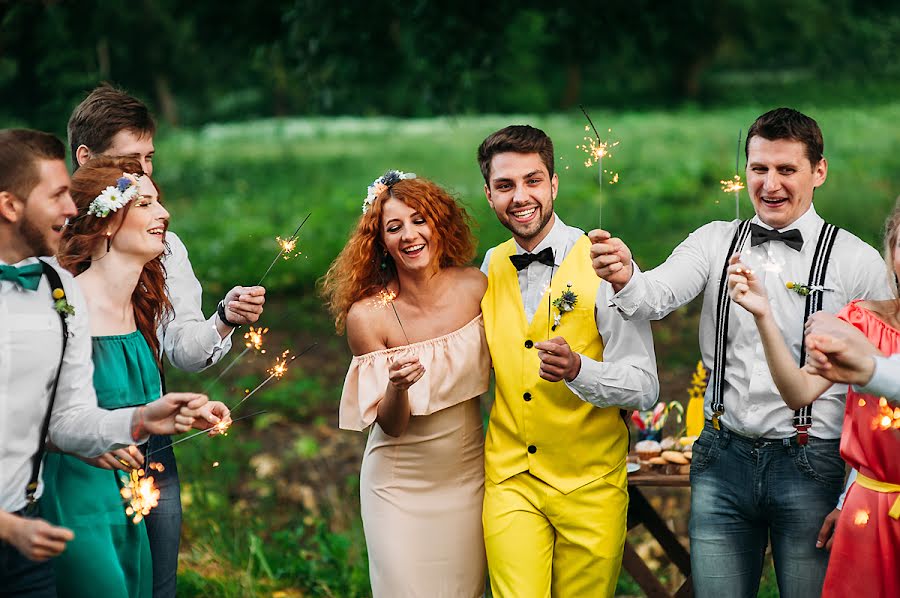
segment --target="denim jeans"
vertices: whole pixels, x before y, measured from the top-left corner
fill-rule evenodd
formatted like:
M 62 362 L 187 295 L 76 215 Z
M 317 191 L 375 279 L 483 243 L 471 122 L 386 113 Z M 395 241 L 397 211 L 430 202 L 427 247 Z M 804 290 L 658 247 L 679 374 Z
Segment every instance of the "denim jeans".
M 770 539 L 780 596 L 784 598 L 818 597 L 821 593 L 828 561 L 828 552 L 815 546 L 818 532 L 825 518 L 835 507 L 842 489 L 845 467 L 839 453 L 839 440 L 810 439 L 806 446 L 797 445 L 796 438 L 774 440 L 746 438 L 724 428 L 717 430 L 708 421 L 693 448 L 691 471 L 691 517 L 690 521 L 691 561 L 695 593 L 698 598 L 755 597 L 758 591 L 766 547 Z
M 176 592 L 178 558 L 182 518 L 182 509 L 180 497 L 180 487 L 175 457 L 169 436 L 151 436 L 147 444 L 147 453 L 158 451 L 151 456 L 150 461 L 164 465 L 164 472 L 151 471 L 160 492 L 159 502 L 145 518 L 153 565 L 153 598 L 175 598 Z
M 57 594 L 53 564 L 52 558 L 42 562 L 31 561 L 20 552 L 12 545 L 0 540 L 0 598 L 56 598 Z M 18 516 L 25 516 L 21 511 L 14 514 Z

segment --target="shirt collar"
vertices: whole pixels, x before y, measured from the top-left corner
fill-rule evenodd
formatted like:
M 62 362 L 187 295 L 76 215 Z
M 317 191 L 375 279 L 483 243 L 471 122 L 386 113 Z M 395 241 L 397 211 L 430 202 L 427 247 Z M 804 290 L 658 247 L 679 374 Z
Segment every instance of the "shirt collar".
M 1 259 L 0 260 L 0 265 L 9 265 L 19 267 L 36 263 L 39 261 L 37 257 L 32 256 L 24 259 L 14 264 L 10 264 Z
M 783 232 L 787 230 L 798 229 L 802 235 L 804 240 L 814 239 L 818 236 L 820 227 L 824 221 L 818 214 L 815 209 L 812 203 L 809 208 L 805 213 L 792 223 L 779 230 L 779 232 Z M 761 221 L 758 215 L 755 215 L 751 222 L 767 229 L 772 229 L 772 227 Z
M 563 249 L 566 241 L 566 231 L 567 227 L 558 215 L 554 213 L 555 220 L 551 229 L 543 240 L 536 246 L 532 249 L 530 253 L 537 253 L 548 247 L 552 248 L 555 255 L 559 255 L 561 249 Z M 519 243 L 514 241 L 516 248 L 516 253 L 520 255 L 528 252 L 518 244 Z

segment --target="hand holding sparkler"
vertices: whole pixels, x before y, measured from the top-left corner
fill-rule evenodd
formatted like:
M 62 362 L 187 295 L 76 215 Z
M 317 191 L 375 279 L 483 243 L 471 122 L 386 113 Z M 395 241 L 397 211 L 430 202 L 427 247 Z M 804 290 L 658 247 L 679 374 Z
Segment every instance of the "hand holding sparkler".
M 590 253 L 593 267 L 597 276 L 605 280 L 611 284 L 615 292 L 621 290 L 630 280 L 633 274 L 632 254 L 630 249 L 621 239 L 612 237 L 610 232 L 600 229 L 589 231 L 588 236 L 592 243 Z
M 421 379 L 425 372 L 424 366 L 420 363 L 418 358 L 414 356 L 397 356 L 390 361 L 389 368 L 389 383 L 399 390 L 406 390 L 411 386 Z
M 728 283 L 729 294 L 732 300 L 752 314 L 757 319 L 763 318 L 769 315 L 771 308 L 765 288 L 760 279 L 756 277 L 754 271 L 741 262 L 740 254 L 736 253 L 729 259 L 728 276 Z
M 541 361 L 539 372 L 540 377 L 551 382 L 557 382 L 563 380 L 571 382 L 580 373 L 581 363 L 581 355 L 574 352 L 563 337 L 555 337 L 546 341 L 535 343 L 534 348 L 538 350 L 538 356 Z
M 167 435 L 182 433 L 190 429 L 199 409 L 208 402 L 206 395 L 194 393 L 168 393 L 161 398 L 135 409 L 132 417 L 131 426 L 133 440 L 141 441 L 150 434 Z
M 222 339 L 231 332 L 234 327 L 256 323 L 262 314 L 265 301 L 265 288 L 261 286 L 246 287 L 240 286 L 234 286 L 226 295 L 221 304 L 226 318 L 230 325 L 223 322 L 221 318 L 217 319 L 217 329 Z
M 832 382 L 862 385 L 868 384 L 872 377 L 875 367 L 874 356 L 882 356 L 881 352 L 871 344 L 865 335 L 853 325 L 825 312 L 818 312 L 810 317 L 806 325 L 807 370 Z
M 230 415 L 230 411 L 224 403 L 217 401 L 210 401 L 198 410 L 198 416 L 194 419 L 193 428 L 199 430 L 208 430 L 208 436 L 214 436 L 220 434 L 224 434 L 230 426 L 232 421 Z
M 144 456 L 136 446 L 132 445 L 126 448 L 118 449 L 102 454 L 100 456 L 91 458 L 74 455 L 85 463 L 101 469 L 129 472 L 134 469 L 140 468 L 144 463 Z

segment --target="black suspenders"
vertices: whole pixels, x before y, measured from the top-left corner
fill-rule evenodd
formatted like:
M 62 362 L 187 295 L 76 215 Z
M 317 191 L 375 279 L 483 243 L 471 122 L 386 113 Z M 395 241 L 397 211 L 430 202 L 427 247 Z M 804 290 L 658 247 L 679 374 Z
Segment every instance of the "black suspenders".
M 727 281 L 727 272 L 730 258 L 744 243 L 749 234 L 750 226 L 749 220 L 744 220 L 739 223 L 731 242 L 722 271 L 717 301 L 714 362 L 711 369 L 710 382 L 712 394 L 712 422 L 715 428 L 719 430 L 719 418 L 724 412 L 724 379 L 728 330 L 728 324 L 731 302 L 728 292 Z
M 714 429 L 720 429 L 719 419 L 725 410 L 724 401 L 724 375 L 728 334 L 728 324 L 731 302 L 728 294 L 727 273 L 730 258 L 745 242 L 749 232 L 749 221 L 741 221 L 735 232 L 722 271 L 717 301 L 714 362 L 710 378 L 712 418 Z M 808 285 L 810 289 L 824 286 L 826 272 L 831 253 L 839 228 L 825 222 L 821 228 L 810 271 Z M 808 431 L 812 424 L 812 404 L 794 412 L 793 424 L 797 432 L 798 444 L 806 444 L 808 440 Z M 822 290 L 813 290 L 806 297 L 805 313 L 802 326 L 812 314 L 822 309 Z M 806 358 L 805 347 L 801 337 L 799 364 L 802 368 Z
M 25 493 L 28 504 L 26 509 L 30 511 L 34 509 L 36 501 L 35 495 L 37 490 L 41 464 L 45 451 L 53 407 L 55 402 L 58 385 L 68 340 L 68 328 L 66 318 L 66 314 L 58 310 L 62 334 L 62 343 L 57 371 L 53 382 L 46 412 L 42 423 L 37 450 L 32 459 L 32 470 L 30 480 L 26 487 Z M 52 296 L 54 303 L 59 300 L 65 300 L 65 290 L 58 273 L 54 268 L 44 261 L 40 260 L 44 275 L 50 284 L 51 295 L 58 290 L 63 294 L 58 297 Z

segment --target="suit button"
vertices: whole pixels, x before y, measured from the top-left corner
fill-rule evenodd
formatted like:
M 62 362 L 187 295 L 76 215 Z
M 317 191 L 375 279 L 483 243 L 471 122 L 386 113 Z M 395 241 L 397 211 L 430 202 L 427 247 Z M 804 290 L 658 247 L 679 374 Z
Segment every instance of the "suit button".
M 532 454 L 536 453 L 537 449 L 537 447 L 533 445 L 529 445 L 527 451 Z
M 530 401 L 532 397 L 530 392 L 525 392 L 523 395 L 523 399 L 526 401 Z
M 524 344 L 525 348 L 529 349 L 533 347 L 533 343 L 532 340 L 528 339 L 530 340 L 526 340 Z

